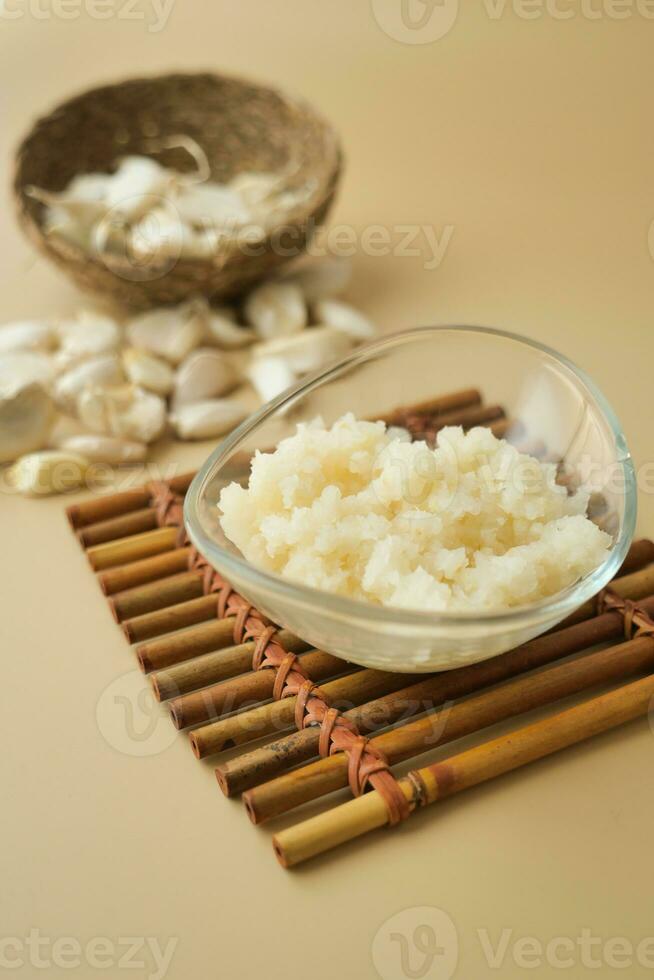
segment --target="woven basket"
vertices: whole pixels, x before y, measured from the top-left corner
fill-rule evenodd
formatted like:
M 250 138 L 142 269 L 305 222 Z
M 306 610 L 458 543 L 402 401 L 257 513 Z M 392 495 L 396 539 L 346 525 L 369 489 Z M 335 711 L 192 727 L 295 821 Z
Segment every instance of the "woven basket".
M 82 287 L 134 308 L 177 302 L 197 293 L 216 299 L 235 295 L 303 250 L 316 226 L 324 220 L 334 197 L 341 169 L 341 154 L 337 134 L 313 109 L 274 90 L 242 80 L 210 74 L 179 74 L 128 81 L 91 90 L 66 102 L 36 123 L 18 150 L 14 189 L 21 223 L 36 246 Z M 228 240 L 211 259 L 179 259 L 164 271 L 136 271 L 128 260 L 112 259 L 110 263 L 55 235 L 45 235 L 42 225 L 44 206 L 25 192 L 30 185 L 50 191 L 61 191 L 78 172 L 111 172 L 119 158 L 128 154 L 156 155 L 163 164 L 183 172 L 193 169 L 194 164 L 184 149 L 174 148 L 153 154 L 152 143 L 180 134 L 190 136 L 207 154 L 212 178 L 223 182 L 243 170 L 277 172 L 293 165 L 288 187 L 311 188 L 284 216 L 282 225 L 267 228 L 254 253 L 235 240 Z

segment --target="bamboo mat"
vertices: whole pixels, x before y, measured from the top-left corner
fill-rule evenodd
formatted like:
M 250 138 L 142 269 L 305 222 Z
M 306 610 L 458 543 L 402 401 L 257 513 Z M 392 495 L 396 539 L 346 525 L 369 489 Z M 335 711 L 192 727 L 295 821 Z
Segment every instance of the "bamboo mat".
M 348 786 L 354 799 L 292 826 L 272 838 L 279 861 L 287 867 L 377 827 L 399 823 L 420 807 L 645 712 L 654 693 L 651 674 L 654 668 L 654 542 L 636 541 L 612 587 L 547 634 L 489 661 L 432 675 L 397 674 L 359 668 L 323 651 L 313 650 L 299 638 L 269 622 L 212 569 L 184 536 L 182 504 L 193 474 L 187 474 L 165 483 L 154 483 L 120 494 L 96 498 L 68 509 L 68 516 L 112 611 L 159 701 L 168 703 L 172 724 L 185 733 L 195 758 L 215 758 L 218 787 L 228 796 L 241 795 L 249 818 L 257 825 Z M 569 695 L 612 684 L 624 685 L 559 715 L 515 731 L 509 740 L 482 741 L 473 749 L 398 780 L 393 765 Z M 483 406 L 479 392 L 473 389 L 396 412 L 385 420 L 406 425 L 415 436 L 433 440 L 441 424 L 490 425 L 500 436 L 516 430 L 497 406 Z M 227 762 L 220 754 L 236 745 L 240 752 Z M 589 652 L 608 642 L 609 650 Z M 623 683 L 644 673 L 644 680 Z

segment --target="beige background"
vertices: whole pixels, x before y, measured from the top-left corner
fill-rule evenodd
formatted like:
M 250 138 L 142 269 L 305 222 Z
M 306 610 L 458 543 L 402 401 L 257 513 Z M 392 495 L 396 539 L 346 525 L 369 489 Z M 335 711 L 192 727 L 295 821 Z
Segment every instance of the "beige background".
M 178 937 L 168 978 L 374 978 L 408 978 L 390 931 L 411 935 L 425 915 L 414 911 L 399 926 L 383 923 L 401 909 L 435 905 L 449 915 L 458 933 L 460 980 L 557 976 L 646 978 L 652 971 L 636 964 L 619 971 L 597 945 L 598 969 L 584 965 L 577 950 L 573 969 L 525 968 L 513 961 L 512 943 L 524 936 L 577 940 L 585 926 L 603 940 L 623 936 L 635 944 L 654 933 L 651 886 L 654 738 L 645 720 L 421 814 L 397 832 L 377 835 L 290 875 L 273 861 L 269 831 L 251 828 L 238 804 L 221 799 L 210 768 L 194 761 L 184 738 L 172 740 L 166 718 L 141 742 L 121 731 L 123 683 L 137 694 L 143 685 L 64 518 L 62 500 L 31 502 L 2 498 L 2 703 L 0 935 L 24 939 L 32 928 L 51 938 Z M 358 227 L 415 223 L 454 228 L 444 259 L 436 270 L 425 269 L 425 256 L 356 256 L 351 296 L 388 331 L 417 323 L 475 322 L 505 327 L 548 342 L 582 364 L 608 394 L 624 424 L 640 471 L 651 460 L 654 267 L 647 235 L 654 213 L 651 107 L 654 25 L 634 3 L 559 3 L 574 16 L 526 19 L 508 5 L 495 19 L 480 0 L 463 4 L 449 33 L 432 43 L 406 44 L 382 31 L 366 1 L 176 0 L 164 30 L 149 32 L 153 8 L 143 2 L 128 21 L 121 0 L 105 22 L 84 13 L 67 21 L 44 0 L 5 0 L 21 16 L 0 22 L 3 188 L 11 150 L 32 119 L 62 97 L 98 81 L 170 68 L 214 68 L 271 80 L 314 101 L 340 129 L 349 156 L 346 178 L 333 220 Z M 1 319 L 73 310 L 81 301 L 63 279 L 34 255 L 15 228 L 8 196 L 1 212 Z M 14 976 L 149 976 L 153 969 L 39 969 L 27 963 Z M 497 943 L 503 929 L 513 930 L 502 969 L 491 969 L 483 955 L 479 929 Z M 455 950 L 446 929 L 440 932 L 448 951 L 427 970 L 414 949 L 413 975 L 443 979 Z M 641 493 L 640 530 L 654 535 L 654 500 Z M 208 446 L 169 450 L 165 458 L 200 463 Z M 382 927 L 389 954 L 373 961 L 373 938 Z

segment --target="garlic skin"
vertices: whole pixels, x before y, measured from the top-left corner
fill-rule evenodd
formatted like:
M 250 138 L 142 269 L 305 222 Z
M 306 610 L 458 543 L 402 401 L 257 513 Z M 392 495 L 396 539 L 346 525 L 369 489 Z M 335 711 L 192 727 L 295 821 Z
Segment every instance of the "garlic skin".
M 113 437 L 95 434 L 78 434 L 59 439 L 56 446 L 63 451 L 81 455 L 92 463 L 101 463 L 118 466 L 123 465 L 136 465 L 145 461 L 147 452 L 146 444 Z
M 38 351 L 47 352 L 51 350 L 54 345 L 56 337 L 52 324 L 45 321 L 27 320 L 8 323 L 0 326 L 0 355 L 17 351 Z
M 296 382 L 297 376 L 288 362 L 283 357 L 259 356 L 254 358 L 246 370 L 247 377 L 264 404 L 276 397 Z
M 233 364 L 226 355 L 210 348 L 199 348 L 190 354 L 179 367 L 176 374 L 172 405 L 175 410 L 184 404 L 218 398 L 231 390 L 238 384 L 240 377 Z
M 54 376 L 54 368 L 53 359 L 44 353 L 35 351 L 16 351 L 0 355 L 0 396 L 8 396 L 16 393 L 26 386 L 34 383 L 42 385 L 45 389 L 49 387 Z
M 231 431 L 237 425 L 247 417 L 248 411 L 244 405 L 233 399 L 208 399 L 180 406 L 171 416 L 170 420 L 176 435 L 183 440 L 199 440 L 213 438 Z
M 375 336 L 376 331 L 370 320 L 350 305 L 337 300 L 329 299 L 323 299 L 316 303 L 314 309 L 318 322 L 325 325 L 341 331 L 357 342 L 362 342 Z
M 319 261 L 302 266 L 279 280 L 283 282 L 291 282 L 296 284 L 301 290 L 307 302 L 312 303 L 341 293 L 347 286 L 351 277 L 351 265 L 348 259 L 336 257 L 327 257 Z
M 126 348 L 122 356 L 125 373 L 129 381 L 136 385 L 165 397 L 170 393 L 173 387 L 175 377 L 171 366 L 165 361 L 146 351 L 136 348 Z
M 60 410 L 69 414 L 75 414 L 77 398 L 83 389 L 92 385 L 115 385 L 125 381 L 121 362 L 117 354 L 112 353 L 86 359 L 67 370 L 57 378 L 53 385 L 53 392 L 55 400 Z
M 79 488 L 83 483 L 88 467 L 88 462 L 84 457 L 77 454 L 58 450 L 47 450 L 23 456 L 8 470 L 7 477 L 8 484 L 22 494 L 33 496 L 41 496 L 65 492 Z
M 273 358 L 283 360 L 294 373 L 302 375 L 315 370 L 341 357 L 349 351 L 353 345 L 350 337 L 343 332 L 332 327 L 322 326 L 310 328 L 297 335 L 277 338 L 258 345 L 254 349 L 254 364 L 260 359 L 265 360 Z
M 176 365 L 201 343 L 205 332 L 204 309 L 203 304 L 191 301 L 175 307 L 156 309 L 136 316 L 128 324 L 126 330 L 128 339 L 132 346 L 145 350 Z
M 258 337 L 265 340 L 297 333 L 307 325 L 307 309 L 303 294 L 299 286 L 291 282 L 269 281 L 254 289 L 247 297 L 244 306 L 244 312 L 247 322 L 253 326 Z
M 77 414 L 80 421 L 92 431 L 139 442 L 149 443 L 155 441 L 164 431 L 166 424 L 166 406 L 164 400 L 157 395 L 130 384 L 111 387 L 90 386 L 84 389 L 80 394 L 77 401 Z
M 47 443 L 55 418 L 55 410 L 51 397 L 39 383 L 32 383 L 0 396 L 0 463 L 11 462 L 20 456 L 43 448 Z

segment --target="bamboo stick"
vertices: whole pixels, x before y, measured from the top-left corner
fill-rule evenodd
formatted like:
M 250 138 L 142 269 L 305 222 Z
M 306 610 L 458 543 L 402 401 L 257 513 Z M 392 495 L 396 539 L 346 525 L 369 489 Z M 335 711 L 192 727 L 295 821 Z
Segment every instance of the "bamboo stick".
M 623 619 L 617 612 L 610 612 L 563 630 L 536 638 L 509 652 L 482 662 L 431 676 L 407 689 L 345 712 L 345 717 L 353 720 L 361 732 L 367 734 L 455 698 L 460 698 L 603 642 L 619 639 L 623 629 Z M 319 731 L 312 727 L 288 735 L 218 766 L 215 774 L 225 795 L 232 796 L 274 777 L 292 766 L 312 758 L 317 754 Z M 215 722 L 191 734 L 192 745 L 197 755 L 196 741 L 207 755 L 219 751 L 228 744 L 241 744 L 282 729 L 273 706 L 264 706 L 226 720 Z M 654 596 L 641 602 L 641 607 L 650 614 L 654 613 Z M 348 697 L 347 689 L 340 694 L 343 699 Z
M 220 620 L 216 620 L 198 625 L 180 633 L 143 643 L 136 647 L 136 654 L 142 670 L 147 673 L 153 670 L 163 668 L 232 645 L 234 619 L 230 617 Z
M 612 580 L 609 585 L 611 590 L 623 598 L 638 601 L 654 593 L 654 564 Z M 596 613 L 596 599 L 592 598 L 552 629 L 559 630 L 591 618 Z
M 86 552 L 92 567 L 95 571 L 100 571 L 116 566 L 156 555 L 176 549 L 179 531 L 178 527 L 162 527 L 151 531 L 122 538 L 90 548 Z
M 416 783 L 424 787 L 424 803 L 432 803 L 532 762 L 646 714 L 654 696 L 654 676 L 650 675 L 544 719 L 483 743 L 440 762 L 416 770 L 412 778 L 406 777 L 398 782 L 408 802 L 413 803 Z M 273 839 L 274 852 L 282 865 L 288 868 L 388 823 L 388 811 L 380 793 L 373 791 L 278 833 Z
M 66 512 L 69 520 L 73 528 L 78 529 L 85 526 L 147 507 L 151 504 L 151 494 L 148 484 L 119 493 L 102 496 L 70 506 Z M 186 493 L 195 473 L 186 473 L 170 478 L 167 482 L 173 492 L 180 494 Z
M 593 687 L 623 681 L 629 677 L 654 668 L 654 638 L 645 636 L 541 671 L 536 678 L 531 674 L 420 718 L 371 739 L 371 746 L 382 752 L 390 765 L 394 764 L 502 721 Z M 252 822 L 258 824 L 348 785 L 348 755 L 343 752 L 338 752 L 251 789 L 243 794 L 243 801 Z
M 194 599 L 202 594 L 200 573 L 187 573 L 197 576 L 196 585 L 190 586 L 189 581 L 180 577 L 174 581 L 168 579 L 151 585 L 135 594 L 135 603 L 132 607 L 129 592 L 125 593 L 120 603 L 116 603 L 116 615 L 119 621 L 128 620 L 132 617 L 139 617 L 138 622 L 124 622 L 124 628 L 132 643 L 160 636 L 170 631 L 213 619 L 216 614 L 216 605 L 208 598 L 203 604 L 184 600 Z M 625 598 L 637 599 L 654 592 L 654 566 L 640 578 L 614 580 L 611 586 Z M 595 607 L 592 599 L 565 621 L 566 626 L 594 615 Z M 172 606 L 174 602 L 179 604 L 171 618 L 163 607 Z M 643 549 L 642 556 L 647 557 L 649 553 Z M 651 545 L 654 553 L 654 543 L 646 542 Z M 160 587 L 162 595 L 157 594 Z
M 243 673 L 243 663 L 247 664 L 246 670 L 250 670 L 254 646 L 253 642 L 236 646 L 228 647 L 150 674 L 149 678 L 158 701 L 167 700 Z M 286 650 L 296 653 L 306 652 L 310 645 L 288 632 L 281 630 L 278 637 Z
M 176 729 L 181 729 L 213 720 L 246 704 L 264 701 L 272 697 L 276 672 L 266 669 L 242 673 L 242 666 L 234 664 L 232 680 L 172 699 L 167 703 Z M 300 660 L 308 678 L 318 682 L 342 673 L 351 666 L 341 659 L 322 651 L 314 650 L 300 655 Z
M 408 406 L 401 406 L 389 413 L 374 416 L 374 418 L 383 421 L 388 425 L 401 425 L 403 420 L 407 413 L 419 415 L 434 415 L 438 413 L 444 413 L 481 404 L 482 398 L 480 391 L 476 388 L 468 388 L 460 391 L 444 395 Z
M 80 542 L 84 548 L 93 547 L 120 538 L 152 530 L 157 527 L 157 515 L 153 508 L 148 507 L 141 510 L 137 510 L 126 514 L 89 525 L 77 532 Z
M 645 538 L 633 541 L 618 573 L 619 576 L 624 576 L 640 569 L 646 566 L 654 561 L 654 541 Z
M 190 553 L 190 547 L 182 547 L 170 552 L 166 552 L 151 558 L 147 558 L 106 570 L 98 575 L 98 581 L 103 592 L 109 596 L 142 585 L 158 581 L 167 577 L 187 570 Z
M 272 731 L 281 731 L 293 724 L 296 698 L 285 698 L 233 717 L 221 720 L 190 732 L 190 743 L 196 757 L 201 759 L 234 745 L 243 744 Z M 359 704 L 370 701 L 377 704 L 383 696 L 404 688 L 416 677 L 411 674 L 398 674 L 375 670 L 360 670 L 354 673 L 322 685 L 320 690 L 333 706 Z M 299 737 L 317 735 L 317 729 L 309 728 L 297 733 Z M 315 752 L 314 748 L 309 754 L 309 759 Z
M 217 603 L 216 595 L 203 597 L 202 574 L 197 571 L 186 571 L 150 583 L 120 592 L 108 598 L 117 621 L 121 623 L 130 642 L 136 642 L 158 636 L 176 629 L 206 621 L 216 617 Z M 194 611 L 194 603 L 200 598 L 204 599 L 205 615 L 199 616 Z

